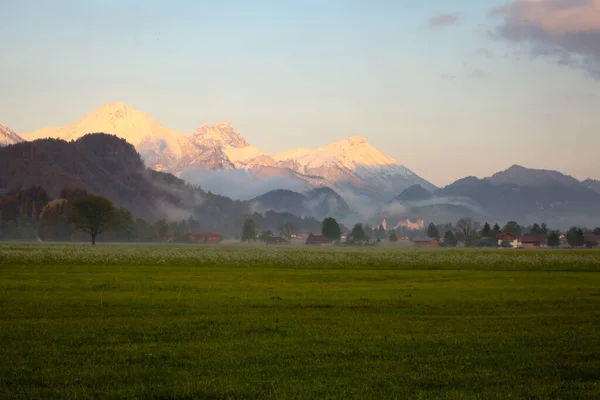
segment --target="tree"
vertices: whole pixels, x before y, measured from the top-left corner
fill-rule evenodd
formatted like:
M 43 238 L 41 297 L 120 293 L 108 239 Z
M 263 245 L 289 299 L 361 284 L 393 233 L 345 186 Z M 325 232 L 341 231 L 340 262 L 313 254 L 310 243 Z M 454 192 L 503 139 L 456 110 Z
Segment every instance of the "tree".
M 339 225 L 335 218 L 328 217 L 323 220 L 321 234 L 332 241 L 340 239 L 341 235 L 341 230 Z
M 360 224 L 355 224 L 355 225 L 352 230 L 348 239 L 349 243 L 361 243 L 369 240 L 369 238 L 366 233 L 364 229 L 362 224 L 358 223 Z
M 596 235 L 600 235 L 600 227 L 598 227 L 594 229 L 593 233 Z
M 536 236 L 546 236 L 548 233 L 548 229 L 545 223 L 542 223 L 541 226 L 539 224 L 535 223 L 529 228 L 529 235 Z
M 430 238 L 440 238 L 440 235 L 438 229 L 434 223 L 430 223 L 427 230 L 427 236 Z
M 382 224 L 375 231 L 375 236 L 378 240 L 385 239 L 387 235 L 387 234 Z
M 392 230 L 388 238 L 390 243 L 394 243 L 398 241 L 398 238 L 395 230 Z
M 455 236 L 452 231 L 449 230 L 445 232 L 444 239 L 444 245 L 450 247 L 457 247 L 455 246 L 459 243 L 458 242 Z
M 481 236 L 487 238 L 492 237 L 493 235 L 492 229 L 489 223 L 487 222 L 486 221 L 481 232 Z
M 495 223 L 492 229 L 492 231 L 495 237 L 499 236 L 498 235 L 501 231 L 501 229 L 498 223 Z
M 168 238 L 169 228 L 169 227 L 165 219 L 161 219 L 155 223 L 154 229 L 158 238 L 159 242 L 163 242 Z
M 295 235 L 296 231 L 295 226 L 291 223 L 287 222 L 285 223 L 280 225 L 279 228 L 279 234 L 282 238 L 286 239 L 289 243 L 291 240 L 293 235 Z
M 50 202 L 42 209 L 38 229 L 38 235 L 42 240 L 57 241 L 66 241 L 70 240 L 72 231 L 69 221 L 69 205 L 67 199 L 57 199 Z
M 560 246 L 560 237 L 558 232 L 556 231 L 551 231 L 548 237 L 548 246 L 551 247 L 556 248 Z
M 466 244 L 469 245 L 477 238 L 477 233 L 479 230 L 480 226 L 479 222 L 473 220 L 472 218 L 467 217 L 459 220 L 456 226 L 458 230 L 461 234 Z
M 573 227 L 567 232 L 566 236 L 568 244 L 572 247 L 580 247 L 585 245 L 585 237 L 581 228 Z
M 128 209 L 122 207 L 115 210 L 115 218 L 114 225 L 111 229 L 111 235 L 110 240 L 121 242 L 130 242 L 135 241 L 137 235 L 135 224 L 133 217 L 131 213 Z
M 111 227 L 115 226 L 117 210 L 111 201 L 101 196 L 89 194 L 85 197 L 74 201 L 72 206 L 71 221 L 75 226 L 75 228 L 80 230 L 90 235 L 92 241 L 92 245 L 95 245 L 97 236 Z
M 262 231 L 260 235 L 259 236 L 259 240 L 262 242 L 266 243 L 270 241 L 274 236 L 273 232 L 269 230 L 265 231 Z
M 510 233 L 516 236 L 520 236 L 522 233 L 522 229 L 520 225 L 515 221 L 510 221 L 503 227 L 502 231 L 506 233 Z
M 252 218 L 248 218 L 244 221 L 242 229 L 241 240 L 242 242 L 246 242 L 255 241 L 257 236 L 256 225 L 253 219 Z

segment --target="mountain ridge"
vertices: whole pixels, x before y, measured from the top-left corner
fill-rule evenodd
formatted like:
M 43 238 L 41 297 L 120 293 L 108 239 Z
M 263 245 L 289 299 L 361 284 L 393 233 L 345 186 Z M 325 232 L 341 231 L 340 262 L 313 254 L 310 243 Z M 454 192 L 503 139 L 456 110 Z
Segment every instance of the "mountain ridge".
M 60 127 L 47 127 L 23 136 L 29 140 L 50 137 L 73 140 L 92 132 L 107 132 L 122 138 L 133 144 L 142 157 L 147 166 L 158 171 L 171 172 L 180 177 L 187 169 L 195 167 L 218 171 L 243 169 L 256 173 L 258 178 L 267 168 L 270 174 L 279 174 L 315 186 L 328 186 L 346 190 L 351 190 L 371 198 L 391 194 L 417 183 L 429 190 L 436 190 L 435 186 L 402 165 L 395 159 L 370 145 L 365 137 L 354 135 L 315 149 L 294 149 L 278 153 L 263 152 L 253 146 L 225 119 L 213 125 L 203 124 L 189 135 L 165 127 L 148 114 L 122 103 L 107 103 L 70 124 Z

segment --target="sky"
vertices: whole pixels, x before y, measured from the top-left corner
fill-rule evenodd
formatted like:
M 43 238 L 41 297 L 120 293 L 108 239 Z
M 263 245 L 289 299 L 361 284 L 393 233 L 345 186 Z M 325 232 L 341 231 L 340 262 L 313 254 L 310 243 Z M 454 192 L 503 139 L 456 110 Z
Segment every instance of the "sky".
M 160 0 L 0 0 L 0 122 L 19 133 L 28 133 L 45 126 L 65 126 L 107 102 L 122 102 L 148 113 L 167 127 L 189 134 L 202 124 L 227 119 L 250 143 L 264 151 L 276 152 L 298 147 L 313 148 L 354 135 L 364 136 L 375 146 L 439 187 L 465 176 L 485 177 L 515 164 L 563 171 L 580 179 L 600 176 L 600 0 L 300 0 L 294 1 L 268 0 Z

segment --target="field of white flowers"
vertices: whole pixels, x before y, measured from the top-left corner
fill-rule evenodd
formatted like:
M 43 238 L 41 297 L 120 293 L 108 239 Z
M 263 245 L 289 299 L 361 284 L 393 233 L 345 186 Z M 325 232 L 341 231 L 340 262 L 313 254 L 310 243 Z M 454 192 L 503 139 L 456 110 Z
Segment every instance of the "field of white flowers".
M 494 250 L 464 249 L 396 249 L 387 247 L 377 248 L 313 247 L 219 246 L 151 245 L 102 245 L 54 244 L 0 244 L 0 265 L 161 265 L 228 267 L 248 267 L 343 269 L 454 269 L 477 270 L 539 270 L 600 271 L 600 251 L 588 250 Z

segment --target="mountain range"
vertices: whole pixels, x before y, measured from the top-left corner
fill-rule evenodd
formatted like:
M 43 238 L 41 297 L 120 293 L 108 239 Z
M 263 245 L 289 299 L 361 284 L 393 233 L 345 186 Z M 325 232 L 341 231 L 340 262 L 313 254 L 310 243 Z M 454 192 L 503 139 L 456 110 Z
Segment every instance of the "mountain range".
M 320 218 L 327 215 L 377 224 L 382 219 L 419 218 L 438 223 L 454 222 L 464 216 L 499 222 L 515 219 L 522 223 L 545 222 L 559 226 L 575 224 L 600 224 L 600 181 L 589 179 L 582 182 L 558 171 L 534 169 L 516 165 L 485 178 L 465 177 L 443 188 L 438 188 L 415 174 L 396 160 L 371 146 L 364 137 L 355 136 L 315 149 L 296 149 L 280 153 L 265 153 L 253 146 L 225 120 L 213 125 L 204 124 L 188 135 L 163 126 L 147 114 L 121 103 L 108 103 L 65 127 L 46 127 L 31 134 L 20 135 L 0 125 L 1 143 L 26 146 L 19 141 L 53 137 L 76 143 L 90 132 L 103 132 L 116 135 L 132 145 L 149 170 L 172 173 L 192 184 L 199 185 L 210 195 L 212 191 L 238 200 L 254 211 L 274 210 L 278 212 Z M 51 174 L 58 174 L 57 182 L 76 178 L 72 175 L 48 162 L 35 168 L 41 160 L 27 157 L 20 162 L 17 156 L 6 167 L 13 171 L 22 169 L 17 179 L 8 174 L 0 175 L 0 188 L 12 185 L 53 180 Z M 84 168 L 77 171 L 78 179 L 84 179 L 93 192 L 95 185 Z M 42 142 L 46 150 L 61 141 L 36 141 L 38 149 Z M 49 149 L 45 156 L 59 164 L 61 160 Z M 82 155 L 77 165 L 87 166 L 93 157 L 86 161 Z M 122 190 L 129 190 L 127 183 Z
M 427 190 L 434 190 L 435 186 L 415 174 L 396 160 L 370 145 L 364 137 L 353 136 L 317 149 L 295 149 L 281 153 L 264 153 L 250 144 L 226 121 L 221 121 L 214 125 L 203 125 L 190 135 L 170 129 L 160 124 L 149 115 L 122 103 L 108 103 L 65 127 L 45 127 L 33 133 L 21 135 L 28 141 L 47 137 L 74 140 L 92 132 L 105 132 L 125 139 L 135 147 L 148 167 L 158 171 L 170 172 L 178 176 L 187 176 L 189 180 L 199 179 L 197 183 L 202 184 L 203 170 L 222 171 L 243 170 L 248 171 L 253 179 L 262 179 L 274 176 L 284 177 L 292 182 L 304 185 L 307 189 L 313 187 L 332 187 L 371 199 L 392 197 L 409 186 L 419 184 Z

